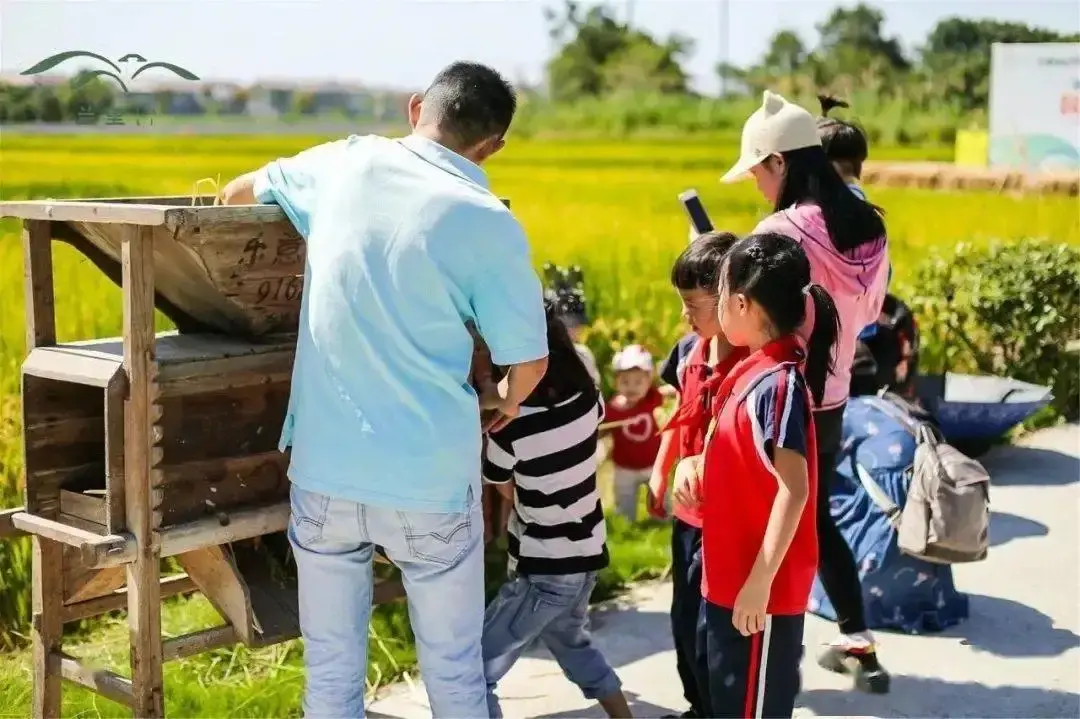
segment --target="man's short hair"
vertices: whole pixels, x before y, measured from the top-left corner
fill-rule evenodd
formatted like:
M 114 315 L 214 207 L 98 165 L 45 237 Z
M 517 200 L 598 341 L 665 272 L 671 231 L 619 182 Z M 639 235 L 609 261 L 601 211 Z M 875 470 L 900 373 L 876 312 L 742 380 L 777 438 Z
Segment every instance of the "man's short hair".
M 512 85 L 494 70 L 481 64 L 469 62 L 455 62 L 442 70 L 424 93 L 421 115 L 422 122 L 432 122 L 444 132 L 452 136 L 464 147 L 472 146 L 490 137 L 504 135 L 510 126 L 517 104 L 516 95 Z

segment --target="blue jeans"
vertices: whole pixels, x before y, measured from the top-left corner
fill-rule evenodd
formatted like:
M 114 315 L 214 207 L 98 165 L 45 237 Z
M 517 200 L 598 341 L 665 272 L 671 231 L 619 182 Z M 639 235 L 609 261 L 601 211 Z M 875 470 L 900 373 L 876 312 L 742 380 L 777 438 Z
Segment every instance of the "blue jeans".
M 587 699 L 596 700 L 612 695 L 621 690 L 621 682 L 603 656 L 592 644 L 587 628 L 588 602 L 596 581 L 596 572 L 562 575 L 512 575 L 487 608 L 484 621 L 483 656 L 488 689 L 487 708 L 492 718 L 502 716 L 495 690 L 496 685 L 533 641 L 538 638 L 547 646 L 568 679 L 579 687 Z
M 470 509 L 460 513 L 404 512 L 330 497 L 293 486 L 291 490 L 291 516 L 288 534 L 298 569 L 300 625 L 304 643 L 306 678 L 304 713 L 306 717 L 363 717 L 369 626 L 372 606 L 374 545 L 381 546 L 390 560 L 401 570 L 421 673 L 434 717 L 481 717 L 488 713 L 481 644 L 484 621 L 483 519 L 480 504 L 470 492 Z

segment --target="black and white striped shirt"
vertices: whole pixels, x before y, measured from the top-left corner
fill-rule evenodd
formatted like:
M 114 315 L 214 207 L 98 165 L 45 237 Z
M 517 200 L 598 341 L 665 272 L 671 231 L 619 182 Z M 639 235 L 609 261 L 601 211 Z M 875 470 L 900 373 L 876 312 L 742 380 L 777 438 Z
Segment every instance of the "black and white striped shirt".
M 522 574 L 569 574 L 601 570 L 608 565 L 605 520 L 596 483 L 598 427 L 603 415 L 603 407 L 597 394 L 580 393 L 561 403 L 551 406 L 522 406 L 518 417 L 502 430 L 489 436 L 483 464 L 484 480 L 491 483 L 502 483 L 513 480 L 515 484 L 515 507 L 508 524 L 510 567 Z

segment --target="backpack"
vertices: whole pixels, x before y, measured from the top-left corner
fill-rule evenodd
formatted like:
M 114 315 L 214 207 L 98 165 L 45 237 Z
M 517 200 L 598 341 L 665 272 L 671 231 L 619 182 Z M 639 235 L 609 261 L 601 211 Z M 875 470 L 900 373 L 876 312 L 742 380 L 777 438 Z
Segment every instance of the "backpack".
M 907 498 L 902 509 L 892 502 L 863 466 L 856 465 L 857 474 L 872 500 L 879 506 L 897 530 L 897 546 L 904 553 L 929 562 L 947 564 L 982 561 L 988 554 L 990 513 L 989 502 L 990 476 L 983 466 L 947 443 L 932 423 L 909 411 L 909 403 L 897 395 L 883 393 L 869 400 L 873 406 L 900 423 L 915 438 L 916 446 Z
M 881 314 L 875 322 L 863 330 L 859 337 L 852 372 L 851 396 L 875 394 L 883 388 L 905 396 L 911 396 L 917 374 L 920 345 L 920 336 L 916 319 L 907 304 L 892 294 L 887 294 L 884 300 Z M 901 372 L 901 362 L 905 366 Z

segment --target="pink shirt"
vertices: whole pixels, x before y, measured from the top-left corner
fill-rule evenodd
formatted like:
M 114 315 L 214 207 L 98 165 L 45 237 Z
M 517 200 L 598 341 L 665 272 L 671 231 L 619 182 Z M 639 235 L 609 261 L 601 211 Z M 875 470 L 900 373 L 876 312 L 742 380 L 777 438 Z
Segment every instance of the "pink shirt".
M 848 398 L 852 364 L 854 359 L 857 337 L 862 329 L 879 317 L 887 288 L 889 267 L 886 236 L 866 243 L 847 253 L 841 253 L 834 246 L 827 230 L 821 210 L 815 203 L 794 206 L 771 215 L 758 224 L 753 233 L 769 232 L 785 235 L 800 243 L 807 254 L 811 265 L 811 280 L 823 286 L 830 294 L 836 306 L 840 322 L 839 338 L 834 350 L 834 373 L 828 376 L 823 401 L 817 410 L 831 409 L 843 404 Z M 813 303 L 808 300 L 807 320 L 798 333 L 805 341 L 809 337 L 814 321 Z

